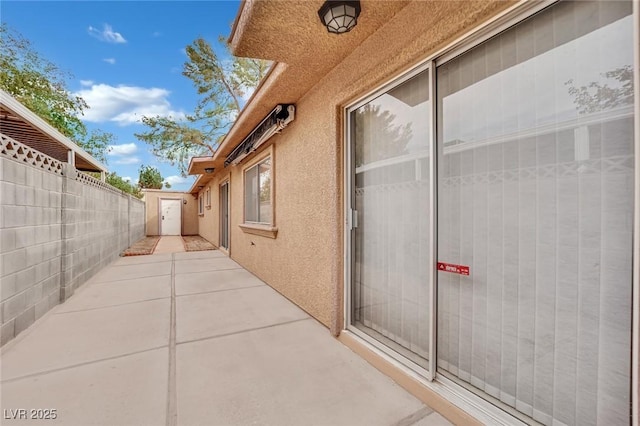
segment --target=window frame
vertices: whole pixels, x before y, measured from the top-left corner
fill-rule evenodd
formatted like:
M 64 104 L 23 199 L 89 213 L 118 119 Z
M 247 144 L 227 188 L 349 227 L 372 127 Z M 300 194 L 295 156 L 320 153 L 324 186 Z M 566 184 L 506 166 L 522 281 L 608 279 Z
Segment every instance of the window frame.
M 276 204 L 275 199 L 276 187 L 275 182 L 276 178 L 275 167 L 276 158 L 274 145 L 270 144 L 269 146 L 244 165 L 241 170 L 242 176 L 242 181 L 243 199 L 242 210 L 243 214 L 242 219 L 242 223 L 238 225 L 245 233 L 253 234 L 271 238 L 276 238 L 278 230 L 276 226 Z M 271 218 L 270 222 L 262 222 L 248 221 L 246 215 L 246 173 L 253 168 L 258 166 L 267 160 L 270 160 L 270 175 L 271 181 L 270 190 Z
M 198 215 L 200 216 L 204 216 L 204 195 L 201 191 L 198 195 Z
M 429 157 L 430 198 L 430 220 L 429 227 L 434 238 L 429 245 L 430 252 L 427 261 L 435 265 L 435 258 L 437 239 L 437 218 L 434 213 L 437 207 L 435 203 L 436 179 L 435 156 L 436 148 L 434 95 L 435 95 L 435 62 L 430 60 L 421 63 L 406 71 L 396 74 L 374 90 L 367 92 L 364 96 L 344 107 L 345 174 L 345 214 L 347 226 L 345 230 L 345 255 L 344 259 L 345 277 L 344 295 L 345 293 L 344 322 L 343 329 L 390 357 L 407 369 L 431 381 L 435 379 L 435 363 L 436 357 L 432 355 L 435 347 L 436 331 L 436 320 L 434 312 L 436 270 L 435 266 L 429 276 L 429 294 L 431 298 L 430 305 L 432 311 L 429 330 L 429 359 L 427 367 L 420 365 L 359 329 L 352 324 L 351 300 L 352 296 L 351 282 L 352 272 L 352 255 L 349 251 L 354 243 L 354 235 L 357 224 L 355 200 L 352 196 L 355 185 L 355 149 L 353 133 L 353 122 L 352 113 L 371 102 L 425 72 L 429 72 L 429 103 L 431 107 L 431 113 L 428 134 L 430 141 Z
M 260 221 L 260 171 L 259 166 L 270 160 L 271 172 L 273 169 L 273 160 L 270 154 L 266 155 L 262 156 L 257 160 L 246 166 L 243 170 L 243 192 L 244 196 L 243 198 L 244 202 L 243 209 L 243 223 L 255 225 L 268 225 L 272 226 L 275 222 L 273 216 L 273 177 L 271 177 L 270 188 L 270 203 L 272 210 L 271 220 L 268 222 L 264 222 Z M 257 168 L 257 178 L 258 188 L 257 195 L 258 215 L 257 220 L 247 220 L 247 205 L 246 201 L 247 193 L 247 172 Z
M 228 254 L 230 253 L 231 231 L 232 227 L 231 220 L 232 219 L 231 212 L 231 172 L 229 172 L 217 182 L 218 187 L 217 190 L 218 215 L 217 219 L 218 223 L 218 235 L 219 249 Z M 223 225 L 222 217 L 224 213 L 227 215 L 227 247 L 223 247 L 221 244 Z M 226 213 L 222 207 L 222 188 L 225 184 L 227 187 L 227 196 Z
M 207 209 L 211 209 L 211 190 L 210 186 L 208 186 L 205 191 L 205 206 Z

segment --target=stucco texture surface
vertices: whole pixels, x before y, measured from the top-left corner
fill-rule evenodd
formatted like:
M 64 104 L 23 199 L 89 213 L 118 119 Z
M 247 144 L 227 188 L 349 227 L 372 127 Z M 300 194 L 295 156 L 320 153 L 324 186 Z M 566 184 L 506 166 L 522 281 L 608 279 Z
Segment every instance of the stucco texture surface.
M 217 175 L 207 182 L 202 190 L 203 195 L 208 188 L 210 189 L 211 203 L 210 208 L 205 207 L 203 215 L 198 216 L 199 230 L 199 234 L 215 246 L 220 247 L 219 234 L 220 227 L 219 206 L 219 186 L 228 174 L 224 172 Z
M 159 200 L 163 198 L 169 198 L 186 200 L 186 204 L 182 204 L 182 235 L 198 235 L 198 208 L 197 199 L 190 194 L 182 192 L 172 191 L 150 190 L 144 190 L 144 195 L 143 200 L 146 205 L 146 236 L 153 236 L 159 235 Z
M 296 119 L 281 134 L 272 137 L 273 155 L 276 226 L 278 230 L 277 238 L 273 239 L 245 233 L 237 226 L 243 222 L 243 167 L 264 154 L 265 146 L 237 166 L 230 166 L 222 170 L 231 172 L 231 257 L 312 315 L 337 334 L 343 326 L 343 179 L 342 170 L 344 140 L 343 136 L 342 109 L 351 102 L 400 74 L 511 4 L 503 1 L 477 2 L 444 2 L 414 1 L 405 6 L 368 38 L 353 48 L 351 53 L 325 75 L 302 70 L 304 65 L 295 62 L 278 69 L 276 79 L 260 89 L 246 112 L 263 110 L 267 111 L 277 103 L 296 101 Z M 212 226 L 205 213 L 205 223 L 201 220 L 200 234 L 216 244 L 217 218 Z M 309 48 L 317 53 L 335 41 L 328 41 L 333 35 L 325 34 Z M 289 99 L 292 93 L 287 86 L 311 88 L 298 99 Z M 247 122 L 258 122 L 262 116 L 240 118 Z M 276 31 L 279 23 L 273 22 L 268 31 Z M 287 98 L 281 99 L 280 90 Z

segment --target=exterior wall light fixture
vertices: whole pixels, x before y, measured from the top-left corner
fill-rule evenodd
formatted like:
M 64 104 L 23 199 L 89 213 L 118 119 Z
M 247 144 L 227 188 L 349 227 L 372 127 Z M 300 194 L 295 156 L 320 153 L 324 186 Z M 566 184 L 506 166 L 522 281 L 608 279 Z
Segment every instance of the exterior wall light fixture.
M 360 0 L 327 0 L 318 11 L 318 14 L 321 20 L 329 32 L 337 34 L 348 32 L 356 26 L 358 17 L 361 11 Z
M 210 167 L 212 168 L 206 168 L 204 169 L 205 173 L 209 174 L 214 172 L 213 171 L 216 169 L 214 168 Z

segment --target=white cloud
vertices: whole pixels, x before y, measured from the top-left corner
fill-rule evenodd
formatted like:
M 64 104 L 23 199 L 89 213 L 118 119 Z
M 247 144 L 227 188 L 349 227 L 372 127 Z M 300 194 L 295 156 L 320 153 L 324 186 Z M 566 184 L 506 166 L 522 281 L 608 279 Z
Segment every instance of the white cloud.
M 239 113 L 237 110 L 233 110 L 233 111 L 228 112 L 227 116 L 229 121 L 231 122 L 235 122 L 239 115 Z
M 99 40 L 110 43 L 127 43 L 126 39 L 119 33 L 114 31 L 113 30 L 110 24 L 104 24 L 102 31 L 92 26 L 88 26 L 88 33 Z
M 105 84 L 95 84 L 88 88 L 83 89 L 75 93 L 86 101 L 89 107 L 82 116 L 83 120 L 91 122 L 114 122 L 123 126 L 138 123 L 143 116 L 159 116 L 166 117 L 170 116 L 177 120 L 184 119 L 185 113 L 173 110 L 167 98 L 170 92 L 161 88 L 148 88 L 122 85 L 112 86 Z
M 241 98 L 244 103 L 248 102 L 248 101 L 251 97 L 255 91 L 255 87 L 245 88 L 247 87 L 242 87 L 242 94 Z
M 139 178 L 132 179 L 130 176 L 124 176 L 123 175 L 122 180 L 128 182 L 133 185 L 136 186 L 137 186 L 139 182 Z
M 80 82 L 81 86 L 86 87 L 88 87 L 94 84 L 95 83 L 91 80 L 80 80 Z
M 108 150 L 108 155 L 119 156 L 130 155 L 136 153 L 138 148 L 135 143 L 129 143 L 127 144 L 113 145 L 109 145 Z
M 169 183 L 172 186 L 183 183 L 185 183 L 187 180 L 188 179 L 178 175 L 175 175 L 165 178 L 165 182 Z
M 103 59 L 103 61 L 112 65 L 114 65 L 116 63 L 116 59 L 114 58 L 107 58 Z
M 141 162 L 140 158 L 133 156 L 135 157 L 122 157 L 115 161 L 115 164 L 123 165 L 136 164 Z

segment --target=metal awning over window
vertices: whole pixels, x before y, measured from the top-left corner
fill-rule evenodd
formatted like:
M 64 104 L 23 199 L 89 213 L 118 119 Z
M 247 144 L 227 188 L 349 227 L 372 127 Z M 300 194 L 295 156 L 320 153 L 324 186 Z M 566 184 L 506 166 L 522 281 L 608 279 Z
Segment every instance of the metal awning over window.
M 231 164 L 238 164 L 247 156 L 254 151 L 275 134 L 279 132 L 287 126 L 290 122 L 294 120 L 295 112 L 295 106 L 290 104 L 278 104 L 270 114 L 265 117 L 259 125 L 255 127 L 249 135 L 227 156 L 224 163 L 225 167 Z

